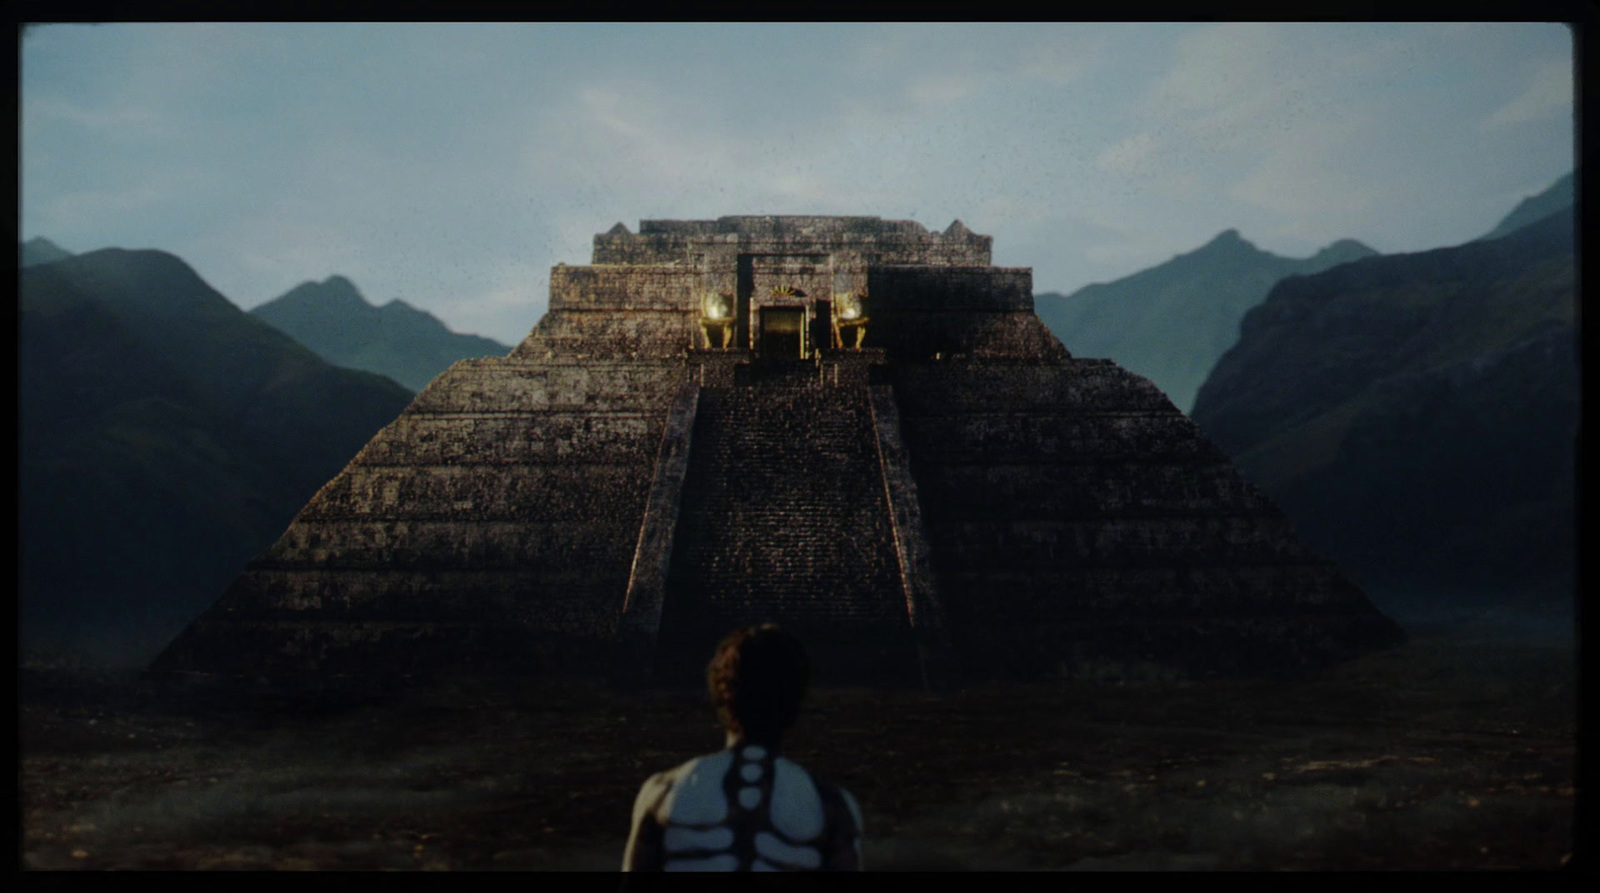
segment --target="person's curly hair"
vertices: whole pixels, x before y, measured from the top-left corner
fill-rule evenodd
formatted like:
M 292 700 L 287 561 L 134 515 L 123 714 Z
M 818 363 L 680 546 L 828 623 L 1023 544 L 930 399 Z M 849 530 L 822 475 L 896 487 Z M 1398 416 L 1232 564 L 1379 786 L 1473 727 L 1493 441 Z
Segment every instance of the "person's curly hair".
M 707 684 L 725 730 L 753 741 L 776 741 L 795 721 L 809 684 L 810 664 L 803 646 L 794 635 L 771 623 L 734 630 L 724 638 L 707 668 Z

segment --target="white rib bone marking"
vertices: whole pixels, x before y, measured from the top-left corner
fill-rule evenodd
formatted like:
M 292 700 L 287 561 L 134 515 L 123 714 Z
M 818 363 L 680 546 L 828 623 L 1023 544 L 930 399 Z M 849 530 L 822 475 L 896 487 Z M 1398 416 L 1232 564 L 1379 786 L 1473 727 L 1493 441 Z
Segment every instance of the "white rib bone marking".
M 759 781 L 764 773 L 761 765 L 757 763 L 745 763 L 740 770 L 741 776 L 745 782 L 754 783 Z
M 666 829 L 664 836 L 664 845 L 667 850 L 679 852 L 693 850 L 725 850 L 730 848 L 734 841 L 734 832 L 726 827 L 718 827 L 707 829 L 698 829 L 673 826 Z
M 722 781 L 732 764 L 732 752 L 726 751 L 695 760 L 681 776 L 667 796 L 664 811 L 670 823 L 680 825 L 710 825 L 724 821 L 728 814 L 728 805 L 722 789 Z
M 730 853 L 725 853 L 701 859 L 669 859 L 664 863 L 663 870 L 668 871 L 733 871 L 737 869 L 738 863 L 737 857 Z
M 782 871 L 782 868 L 757 857 L 753 862 L 751 869 L 753 871 L 773 872 Z
M 738 798 L 741 806 L 747 810 L 753 810 L 761 803 L 761 792 L 758 787 L 748 786 L 740 789 L 738 793 Z
M 822 801 L 809 775 L 800 766 L 780 756 L 776 761 L 770 817 L 773 826 L 791 840 L 804 841 L 814 840 L 821 835 L 824 825 Z
M 818 868 L 821 864 L 821 856 L 819 851 L 811 847 L 794 846 L 786 843 L 770 833 L 762 831 L 757 833 L 754 841 L 757 852 L 763 856 L 776 861 L 805 868 Z

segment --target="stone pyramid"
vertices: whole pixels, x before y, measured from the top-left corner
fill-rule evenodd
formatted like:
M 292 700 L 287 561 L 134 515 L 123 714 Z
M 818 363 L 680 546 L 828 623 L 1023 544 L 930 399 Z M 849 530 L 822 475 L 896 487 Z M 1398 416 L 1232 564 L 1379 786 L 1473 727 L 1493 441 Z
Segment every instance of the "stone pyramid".
M 737 216 L 708 221 L 643 221 L 636 235 L 620 224 L 595 238 L 593 264 L 552 269 L 549 312 L 506 358 L 460 361 L 440 376 L 307 504 L 280 538 L 152 666 L 154 673 L 276 678 L 425 677 L 438 673 L 607 677 L 625 683 L 694 683 L 720 634 L 744 622 L 779 621 L 802 635 L 822 683 L 913 685 L 976 679 L 1128 674 L 1281 672 L 1321 666 L 1404 641 L 1404 634 L 1329 562 L 1305 551 L 1285 518 L 1153 384 L 1105 359 L 1075 359 L 1033 313 L 1030 269 L 991 266 L 991 239 L 954 222 L 944 233 L 874 217 Z

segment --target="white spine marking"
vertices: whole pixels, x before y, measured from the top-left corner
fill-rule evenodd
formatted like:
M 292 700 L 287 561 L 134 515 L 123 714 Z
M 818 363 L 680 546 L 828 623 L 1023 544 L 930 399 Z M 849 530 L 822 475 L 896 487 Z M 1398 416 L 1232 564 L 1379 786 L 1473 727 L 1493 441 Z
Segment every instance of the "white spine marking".
M 766 749 L 759 745 L 748 745 L 743 748 L 743 755 L 746 760 L 758 761 L 762 759 L 766 756 Z
M 772 834 L 763 831 L 757 833 L 754 841 L 757 852 L 769 859 L 803 868 L 814 869 L 821 866 L 821 855 L 817 849 L 810 847 L 793 846 L 784 842 Z
M 741 768 L 740 773 L 744 781 L 751 783 L 755 783 L 759 781 L 764 773 L 761 765 L 757 763 L 746 763 Z
M 730 853 L 724 853 L 701 859 L 670 859 L 664 863 L 664 870 L 681 872 L 694 871 L 733 871 L 737 869 L 738 863 L 737 857 Z
M 747 810 L 753 810 L 761 803 L 761 792 L 759 788 L 750 786 L 740 788 L 738 794 L 738 798 L 741 806 Z
M 822 801 L 811 778 L 806 771 L 788 759 L 780 757 L 776 760 L 770 818 L 773 826 L 790 840 L 809 841 L 817 839 L 824 829 L 824 818 Z
M 722 781 L 732 765 L 732 753 L 726 751 L 695 760 L 681 776 L 667 796 L 664 812 L 672 825 L 713 825 L 724 821 L 728 815 L 728 805 L 722 789 Z
M 708 829 L 699 829 L 671 826 L 666 829 L 664 836 L 664 845 L 667 850 L 677 852 L 693 850 L 726 850 L 733 846 L 734 832 L 725 826 Z

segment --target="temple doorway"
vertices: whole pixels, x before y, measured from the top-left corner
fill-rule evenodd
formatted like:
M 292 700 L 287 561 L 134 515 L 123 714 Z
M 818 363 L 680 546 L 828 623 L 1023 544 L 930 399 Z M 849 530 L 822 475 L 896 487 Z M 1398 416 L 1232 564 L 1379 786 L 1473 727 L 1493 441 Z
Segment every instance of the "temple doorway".
M 805 307 L 763 307 L 759 309 L 760 321 L 759 355 L 767 359 L 804 359 L 804 335 Z

